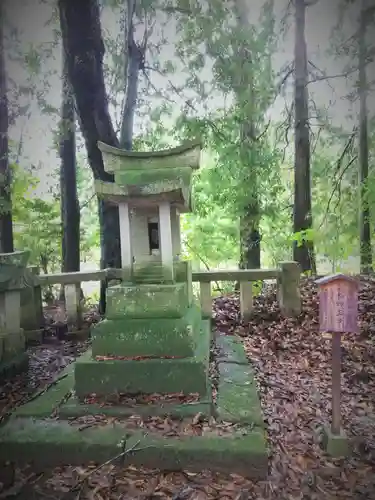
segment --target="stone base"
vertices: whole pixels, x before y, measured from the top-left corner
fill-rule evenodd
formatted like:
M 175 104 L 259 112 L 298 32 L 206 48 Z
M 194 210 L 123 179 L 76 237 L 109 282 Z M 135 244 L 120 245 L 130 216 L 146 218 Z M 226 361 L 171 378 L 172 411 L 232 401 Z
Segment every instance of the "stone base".
M 219 374 L 218 391 L 216 405 L 217 414 L 221 420 L 226 421 L 237 422 L 243 424 L 252 424 L 261 427 L 265 427 L 255 381 L 253 371 L 246 359 L 242 345 L 240 345 L 231 337 L 227 336 L 219 339 L 218 346 L 223 348 L 229 357 L 218 356 L 218 368 Z
M 29 358 L 27 352 L 21 352 L 20 354 L 16 355 L 11 359 L 4 361 L 0 362 L 0 378 L 11 377 L 20 373 L 28 371 L 29 362 Z
M 64 464 L 75 465 L 95 462 L 100 464 L 117 456 L 121 451 L 123 441 L 126 437 L 126 449 L 135 448 L 135 451 L 126 455 L 122 466 L 132 465 L 165 470 L 177 470 L 186 469 L 199 472 L 203 469 L 227 473 L 236 473 L 252 479 L 266 479 L 268 464 L 264 433 L 260 431 L 250 431 L 245 435 L 241 433 L 228 437 L 212 435 L 208 436 L 159 437 L 141 432 L 129 432 L 120 424 L 112 423 L 82 430 L 77 426 L 72 426 L 68 421 L 42 420 L 16 418 L 9 421 L 0 431 L 0 460 L 14 461 L 19 465 L 31 463 L 43 470 Z
M 94 462 L 99 464 L 120 454 L 121 441 L 127 436 L 126 449 L 134 445 L 137 451 L 126 456 L 124 464 L 168 470 L 184 469 L 195 471 L 206 469 L 219 472 L 240 474 L 251 479 L 267 479 L 268 457 L 259 400 L 255 396 L 251 370 L 248 369 L 242 346 L 229 337 L 218 339 L 220 351 L 218 362 L 220 371 L 217 400 L 220 404 L 215 408 L 210 395 L 196 403 L 153 405 L 138 405 L 134 407 L 89 405 L 81 403 L 71 395 L 74 384 L 74 363 L 64 370 L 59 381 L 38 397 L 16 409 L 7 424 L 0 428 L 0 460 L 14 461 L 19 465 L 31 462 L 40 469 L 69 464 L 73 465 Z M 206 416 L 215 415 L 217 419 L 242 423 L 242 427 L 230 434 L 219 435 L 215 432 L 199 436 L 184 436 L 168 437 L 127 427 L 125 422 L 111 423 L 85 428 L 69 423 L 68 418 L 84 415 L 98 414 L 122 418 L 130 415 L 192 417 L 200 413 Z M 241 378 L 239 374 L 241 370 L 247 373 Z M 233 369 L 238 366 L 238 372 Z
M 110 360 L 98 361 L 92 358 L 91 350 L 82 355 L 75 363 L 75 390 L 77 397 L 81 399 L 93 393 L 99 396 L 118 393 L 136 394 L 141 393 L 149 394 L 154 393 L 171 393 L 182 392 L 186 394 L 193 393 L 198 393 L 202 396 L 207 395 L 207 387 L 209 363 L 210 332 L 207 328 L 203 328 L 193 357 L 174 359 L 159 359 L 161 358 L 134 360 Z
M 332 434 L 331 428 L 326 426 L 323 431 L 323 445 L 326 452 L 331 456 L 335 458 L 347 457 L 349 455 L 350 451 L 348 440 L 345 433 L 342 428 L 339 435 Z
M 118 285 L 108 288 L 107 295 L 106 318 L 111 319 L 140 318 L 181 318 L 186 314 L 187 310 L 190 305 L 190 296 L 187 283 L 176 283 L 172 284 L 144 284 L 136 285 L 124 284 Z
M 7 362 L 12 360 L 25 351 L 25 337 L 23 329 L 18 330 L 20 331 L 14 332 L 0 332 L 0 362 Z
M 92 356 L 121 356 L 125 357 L 140 356 L 166 356 L 189 357 L 194 355 L 201 328 L 201 313 L 198 307 L 194 306 L 189 308 L 186 314 L 182 318 L 124 319 L 113 320 L 105 319 L 93 327 L 91 331 L 92 337 Z
M 39 329 L 35 330 L 27 330 L 24 332 L 25 338 L 26 343 L 41 343 L 43 340 L 44 334 L 44 330 L 42 329 Z

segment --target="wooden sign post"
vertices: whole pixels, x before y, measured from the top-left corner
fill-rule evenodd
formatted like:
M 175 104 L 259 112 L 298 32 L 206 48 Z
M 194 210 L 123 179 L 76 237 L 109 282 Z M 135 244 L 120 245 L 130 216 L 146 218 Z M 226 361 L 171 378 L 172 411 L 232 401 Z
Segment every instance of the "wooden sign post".
M 341 426 L 341 333 L 358 333 L 358 324 L 357 320 L 358 312 L 358 289 L 359 283 L 355 278 L 341 274 L 337 274 L 322 278 L 316 281 L 319 287 L 319 299 L 320 331 L 331 333 L 332 337 L 332 416 L 331 431 L 326 437 L 327 451 L 336 456 L 345 454 L 344 452 L 347 447 L 346 442 Z

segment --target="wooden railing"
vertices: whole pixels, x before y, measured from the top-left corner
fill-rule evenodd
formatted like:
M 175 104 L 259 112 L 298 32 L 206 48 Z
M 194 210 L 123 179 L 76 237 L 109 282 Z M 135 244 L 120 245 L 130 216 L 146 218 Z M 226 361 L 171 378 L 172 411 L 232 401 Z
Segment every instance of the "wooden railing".
M 281 262 L 277 268 L 271 269 L 221 270 L 192 272 L 192 281 L 200 283 L 200 300 L 203 317 L 212 317 L 212 295 L 211 282 L 240 282 L 240 309 L 242 318 L 246 320 L 252 315 L 253 306 L 252 281 L 277 280 L 278 298 L 282 313 L 286 316 L 297 316 L 301 311 L 300 284 L 300 266 L 295 262 Z M 121 280 L 123 274 L 121 269 L 105 269 L 103 270 L 85 271 L 69 273 L 61 273 L 35 276 L 35 283 L 39 290 L 44 286 L 60 284 L 64 286 L 66 309 L 68 323 L 80 325 L 82 315 L 80 287 L 82 282 Z

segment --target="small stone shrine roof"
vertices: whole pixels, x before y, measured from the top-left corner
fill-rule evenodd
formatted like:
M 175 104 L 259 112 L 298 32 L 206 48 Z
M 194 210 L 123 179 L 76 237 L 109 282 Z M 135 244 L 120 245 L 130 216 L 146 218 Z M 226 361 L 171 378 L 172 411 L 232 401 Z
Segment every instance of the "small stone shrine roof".
M 167 201 L 179 208 L 180 212 L 192 211 L 191 196 L 191 183 L 193 171 L 199 169 L 200 165 L 201 141 L 191 141 L 180 146 L 165 150 L 149 152 L 142 152 L 128 151 L 111 146 L 99 141 L 98 146 L 102 153 L 105 171 L 114 175 L 114 182 L 95 181 L 95 186 L 98 196 L 106 199 L 114 203 L 128 202 L 131 206 L 153 206 L 161 201 Z

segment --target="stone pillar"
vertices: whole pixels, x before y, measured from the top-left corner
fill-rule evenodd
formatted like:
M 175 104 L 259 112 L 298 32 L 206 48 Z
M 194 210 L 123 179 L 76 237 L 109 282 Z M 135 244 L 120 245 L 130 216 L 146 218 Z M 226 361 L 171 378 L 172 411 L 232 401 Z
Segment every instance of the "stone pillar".
M 125 202 L 119 204 L 119 212 L 120 234 L 121 256 L 121 267 L 124 268 L 131 269 L 133 260 L 131 238 L 131 229 L 130 215 L 129 204 Z
M 240 282 L 240 311 L 242 320 L 247 321 L 251 318 L 251 316 L 253 309 L 253 299 L 252 286 L 252 282 Z
M 172 235 L 172 239 L 173 253 L 174 257 L 180 256 L 181 254 L 181 237 L 180 220 L 180 216 L 178 211 L 176 207 L 172 207 L 171 210 L 171 215 Z
M 278 282 L 278 297 L 281 311 L 284 316 L 297 316 L 301 313 L 302 305 L 300 291 L 300 279 L 301 269 L 298 263 L 293 261 L 288 262 L 279 262 L 280 274 Z
M 20 331 L 21 327 L 20 323 L 21 319 L 20 300 L 20 289 L 14 290 L 7 290 L 0 293 L 0 315 L 1 319 L 0 330 L 6 333 L 15 333 Z
M 25 284 L 25 269 L 30 255 L 30 251 L 19 251 L 7 254 L 0 254 L 0 375 L 8 371 L 27 369 L 28 356 L 25 352 L 25 338 L 24 333 L 21 327 L 21 290 Z
M 37 334 L 44 325 L 44 321 L 42 301 L 42 293 L 40 283 L 39 285 L 35 278 L 39 275 L 39 266 L 30 266 L 25 270 L 25 274 L 29 283 L 22 288 L 21 293 L 21 327 L 25 332 L 27 340 L 32 337 L 35 332 L 35 338 L 39 338 Z
M 172 280 L 174 276 L 173 264 L 173 253 L 172 236 L 171 213 L 171 207 L 169 202 L 163 202 L 159 204 L 159 225 L 160 243 L 161 257 L 163 268 L 168 269 Z
M 68 325 L 75 325 L 79 330 L 82 326 L 82 319 L 81 296 L 81 288 L 80 284 L 67 284 L 64 286 L 65 302 L 66 311 L 67 317 L 67 321 Z
M 212 299 L 211 286 L 211 282 L 200 282 L 200 300 L 202 313 L 202 317 L 205 319 L 212 318 Z

